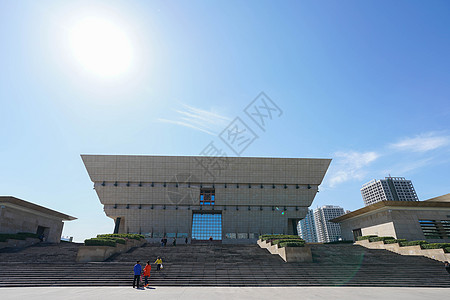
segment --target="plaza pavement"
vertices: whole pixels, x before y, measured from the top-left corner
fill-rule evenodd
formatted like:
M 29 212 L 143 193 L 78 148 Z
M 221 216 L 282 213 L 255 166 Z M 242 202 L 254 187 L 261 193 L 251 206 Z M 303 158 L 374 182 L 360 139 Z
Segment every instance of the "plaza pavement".
M 23 288 L 0 288 L 0 299 L 44 299 L 48 300 L 57 299 L 103 299 L 107 300 L 118 299 L 149 299 L 193 299 L 198 300 L 209 299 L 218 300 L 243 299 L 247 300 L 254 299 L 304 299 L 317 300 L 340 299 L 350 300 L 393 299 L 400 300 L 444 299 L 448 297 L 449 289 L 443 288 L 421 288 L 381 287 L 374 288 L 368 287 L 234 287 L 158 287 L 137 290 L 129 287 L 25 287 Z

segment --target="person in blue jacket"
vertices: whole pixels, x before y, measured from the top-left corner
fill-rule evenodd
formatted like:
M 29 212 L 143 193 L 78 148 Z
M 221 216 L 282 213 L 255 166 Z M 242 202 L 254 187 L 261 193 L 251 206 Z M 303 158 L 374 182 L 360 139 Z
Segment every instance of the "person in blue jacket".
M 139 288 L 140 278 L 142 272 L 142 268 L 140 264 L 140 260 L 139 262 L 138 260 L 134 267 L 134 276 L 133 283 L 133 287 L 134 289 L 136 285 L 138 289 Z

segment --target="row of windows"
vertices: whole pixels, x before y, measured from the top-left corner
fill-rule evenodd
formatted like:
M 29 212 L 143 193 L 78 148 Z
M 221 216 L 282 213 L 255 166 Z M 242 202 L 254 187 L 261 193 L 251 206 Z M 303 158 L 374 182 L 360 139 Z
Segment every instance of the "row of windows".
M 164 237 L 169 239 L 178 238 L 189 238 L 189 234 L 187 233 L 164 233 L 156 232 L 152 233 L 151 232 L 147 233 L 140 233 L 142 234 L 147 238 L 164 238 Z M 255 239 L 259 237 L 260 235 L 265 234 L 273 234 L 271 233 L 260 233 L 262 234 L 256 233 L 225 233 L 225 238 L 230 239 Z M 210 235 L 209 237 L 205 230 L 203 235 L 197 235 L 197 237 L 202 237 L 205 239 L 209 239 Z M 217 237 L 217 232 L 212 238 Z M 198 229 L 199 232 L 202 229 Z M 219 235 L 222 235 L 221 231 Z M 201 238 L 196 238 L 199 239 Z
M 450 220 L 419 220 L 420 225 L 426 239 L 445 239 L 450 238 Z
M 102 186 L 113 186 L 117 187 L 122 186 L 131 187 L 129 186 L 138 187 L 172 187 L 179 188 L 177 187 L 198 188 L 203 188 L 204 185 L 201 183 L 185 183 L 150 182 L 121 182 L 117 181 L 113 182 L 108 182 L 104 181 L 101 183 L 95 183 L 94 186 L 98 184 Z M 238 184 L 229 184 L 226 183 L 222 184 L 212 184 L 212 189 L 217 187 L 226 188 L 258 188 L 262 189 L 266 188 L 270 188 L 274 189 L 278 188 L 291 189 L 293 188 L 298 189 L 310 189 L 313 187 L 309 184 L 305 185 L 295 184 Z M 205 185 L 210 186 L 211 184 L 207 184 Z
M 199 206 L 193 205 L 169 205 L 139 204 L 123 204 L 105 205 L 106 208 L 121 209 L 140 209 L 149 210 L 147 209 L 156 210 L 194 210 L 201 209 L 210 210 L 202 206 L 214 205 L 214 198 L 210 204 L 204 204 Z M 279 207 L 275 206 L 241 205 L 221 205 L 215 210 L 235 210 L 237 211 L 242 210 L 253 211 L 257 210 L 262 211 L 298 211 L 300 207 L 286 206 L 281 206 Z M 214 211 L 214 206 L 210 209 Z

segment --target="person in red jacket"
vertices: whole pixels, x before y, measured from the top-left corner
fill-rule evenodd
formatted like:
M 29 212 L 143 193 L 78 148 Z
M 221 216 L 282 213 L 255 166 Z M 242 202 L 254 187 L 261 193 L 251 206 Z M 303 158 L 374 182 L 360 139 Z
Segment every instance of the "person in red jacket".
M 146 265 L 143 271 L 144 280 L 145 282 L 144 287 L 148 287 L 149 283 L 148 285 L 148 279 L 150 276 L 151 266 L 149 261 L 147 261 Z

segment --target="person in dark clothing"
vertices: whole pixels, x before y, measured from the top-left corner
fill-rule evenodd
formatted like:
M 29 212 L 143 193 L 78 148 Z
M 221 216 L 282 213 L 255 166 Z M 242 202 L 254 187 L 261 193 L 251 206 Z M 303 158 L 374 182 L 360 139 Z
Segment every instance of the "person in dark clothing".
M 449 262 L 445 262 L 444 266 L 445 266 L 446 271 L 450 274 L 450 263 Z
M 172 244 L 174 246 L 176 246 L 176 238 L 174 238 Z
M 139 288 L 140 278 L 142 272 L 142 268 L 140 264 L 140 260 L 139 262 L 138 260 L 134 267 L 134 276 L 133 283 L 133 287 L 134 289 L 136 285 L 137 288 Z
M 185 241 L 186 246 L 188 243 L 188 238 L 186 236 Z
M 164 248 L 167 244 L 167 238 L 164 238 L 163 240 Z

